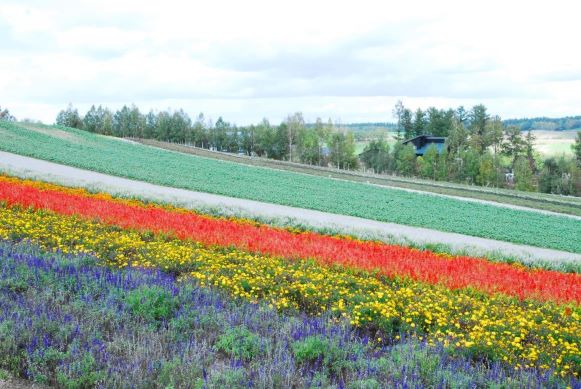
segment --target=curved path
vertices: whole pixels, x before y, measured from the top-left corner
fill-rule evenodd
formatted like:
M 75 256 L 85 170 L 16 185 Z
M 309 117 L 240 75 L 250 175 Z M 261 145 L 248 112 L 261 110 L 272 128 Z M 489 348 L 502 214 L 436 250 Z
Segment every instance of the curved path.
M 21 177 L 41 179 L 45 181 L 103 191 L 118 195 L 139 197 L 148 200 L 174 203 L 194 209 L 208 207 L 221 209 L 234 214 L 249 214 L 269 219 L 284 219 L 318 228 L 328 228 L 360 236 L 388 236 L 403 242 L 407 241 L 422 244 L 444 244 L 456 251 L 470 250 L 472 255 L 483 255 L 493 253 L 516 257 L 522 260 L 536 260 L 574 262 L 581 261 L 581 255 L 562 251 L 535 247 L 447 232 L 376 221 L 360 218 L 249 200 L 156 185 L 67 166 L 4 152 L 0 152 L 0 170 Z

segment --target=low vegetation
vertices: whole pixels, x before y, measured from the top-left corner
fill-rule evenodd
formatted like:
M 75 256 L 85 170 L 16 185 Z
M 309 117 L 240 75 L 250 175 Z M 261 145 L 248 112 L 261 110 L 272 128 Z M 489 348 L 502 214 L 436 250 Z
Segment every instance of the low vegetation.
M 23 125 L 5 122 L 0 122 L 1 141 L 0 146 L 2 150 L 105 173 L 136 179 L 157 184 L 323 211 L 440 230 L 580 253 L 581 242 L 578 238 L 581 222 L 575 219 L 498 207 L 356 183 L 249 166 L 176 153 L 110 138 L 78 130 L 34 125 Z

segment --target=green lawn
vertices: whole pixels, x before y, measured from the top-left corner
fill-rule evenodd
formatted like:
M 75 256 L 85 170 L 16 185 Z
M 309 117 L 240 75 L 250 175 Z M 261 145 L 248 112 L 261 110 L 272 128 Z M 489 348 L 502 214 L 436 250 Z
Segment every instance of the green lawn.
M 570 218 L 509 209 L 446 198 L 368 185 L 363 183 L 343 181 L 295 173 L 250 166 L 163 150 L 72 129 L 33 125 L 15 124 L 0 122 L 0 149 L 6 151 L 114 175 L 170 186 L 249 199 L 355 216 L 376 220 L 423 227 L 573 252 L 581 254 L 581 222 Z

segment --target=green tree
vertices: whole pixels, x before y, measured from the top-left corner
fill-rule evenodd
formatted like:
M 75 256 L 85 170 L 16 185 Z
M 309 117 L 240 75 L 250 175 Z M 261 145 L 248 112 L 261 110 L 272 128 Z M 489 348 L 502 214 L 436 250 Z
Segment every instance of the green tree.
M 113 135 L 113 113 L 107 108 L 102 108 L 100 105 L 97 111 L 98 111 L 98 115 L 100 119 L 101 126 L 98 132 L 105 135 Z
M 510 126 L 505 129 L 505 140 L 501 147 L 503 154 L 511 158 L 511 166 L 514 170 L 515 163 L 518 158 L 525 150 L 525 143 L 522 137 L 521 131 L 518 127 L 514 126 Z
M 471 137 L 470 138 L 470 142 L 472 146 L 479 154 L 483 154 L 491 143 L 491 139 L 487 131 L 489 128 L 488 123 L 490 119 L 485 106 L 480 104 L 473 107 L 470 113 L 470 124 L 469 129 Z
M 413 118 L 411 110 L 404 108 L 401 118 L 401 126 L 404 132 L 404 137 L 405 139 L 409 139 L 413 138 L 415 133 L 413 121 Z
M 395 157 L 396 167 L 397 172 L 405 176 L 413 176 L 416 171 L 416 161 L 415 148 L 410 144 L 408 144 L 396 149 L 397 153 L 394 157 Z
M 56 124 L 58 125 L 80 129 L 82 129 L 83 125 L 83 121 L 79 114 L 77 109 L 73 107 L 70 102 L 66 110 L 61 110 L 58 114 L 56 120 Z
M 239 138 L 241 149 L 247 156 L 252 156 L 254 152 L 256 141 L 256 126 L 252 124 L 252 125 L 241 127 L 239 129 L 239 134 L 240 134 Z
M 192 141 L 194 145 L 199 147 L 206 148 L 210 148 L 210 143 L 208 129 L 205 122 L 205 118 L 203 113 L 199 113 L 195 121 L 192 126 Z
M 495 160 L 497 155 L 500 151 L 500 150 L 504 136 L 504 126 L 500 117 L 498 116 L 493 116 L 486 124 L 486 128 L 485 132 L 488 138 L 486 143 L 490 143 L 493 149 L 494 156 Z
M 9 110 L 5 108 L 3 111 L 0 106 L 0 120 L 3 121 L 9 121 L 11 122 L 16 121 L 16 118 L 10 114 Z
M 129 107 L 124 105 L 120 110 L 116 111 L 113 117 L 113 135 L 119 137 L 124 137 L 129 135 L 129 131 L 131 118 L 131 111 Z M 169 140 L 169 138 L 165 138 L 164 140 Z
M 402 121 L 405 109 L 405 108 L 402 101 L 398 100 L 392 112 L 393 117 L 397 120 L 396 133 L 395 139 L 398 142 L 403 140 L 402 132 L 403 130 Z
M 461 106 L 457 108 L 455 112 L 455 118 L 460 124 L 464 124 L 468 121 L 469 117 L 469 113 L 465 110 L 464 106 Z
M 300 129 L 297 138 L 297 152 L 299 160 L 303 163 L 310 164 L 319 164 L 320 160 L 320 149 L 319 138 L 317 134 L 317 130 L 314 128 L 310 128 L 304 127 Z
M 142 137 L 145 127 L 145 118 L 140 112 L 137 106 L 133 104 L 129 112 L 129 117 L 128 126 L 127 133 L 128 131 L 128 136 L 133 137 Z
M 171 123 L 171 117 L 168 111 L 161 111 L 157 113 L 156 124 L 156 139 L 162 141 L 170 141 Z
M 296 142 L 299 133 L 303 130 L 305 126 L 305 122 L 303 116 L 301 112 L 297 112 L 292 115 L 287 116 L 285 121 L 287 134 L 288 150 L 288 157 L 289 161 L 293 161 L 293 148 Z
M 530 168 L 533 174 L 536 173 L 537 168 L 536 167 L 534 144 L 536 137 L 532 134 L 531 130 L 528 130 L 527 134 L 523 141 L 524 153 Z
M 355 154 L 355 144 L 353 136 L 351 133 L 344 134 L 346 133 L 339 131 L 332 134 L 331 136 L 329 148 L 330 148 L 330 160 L 337 168 L 344 169 L 353 169 L 358 167 L 358 160 Z
M 83 120 L 83 127 L 87 132 L 97 133 L 101 126 L 99 114 L 97 108 L 93 104 L 88 112 L 84 115 Z
M 521 157 L 517 158 L 514 169 L 515 183 L 515 189 L 523 191 L 534 191 L 534 177 L 533 172 L 530 166 L 529 162 L 526 157 Z
M 550 193 L 564 195 L 570 195 L 575 194 L 577 190 L 576 188 L 577 184 L 575 180 L 577 176 L 577 167 L 575 161 L 571 160 L 567 160 L 563 155 L 559 159 L 553 158 L 549 158 L 544 161 L 543 167 L 539 179 L 539 191 L 546 193 Z
M 467 150 L 462 153 L 462 167 L 461 178 L 470 184 L 475 184 L 478 180 L 478 176 L 480 173 L 480 156 L 478 152 L 472 148 L 468 148 Z
M 489 186 L 497 183 L 497 171 L 494 162 L 494 158 L 487 152 L 480 157 L 478 172 L 476 179 L 476 184 L 483 186 Z
M 228 137 L 231 130 L 231 125 L 227 122 L 220 116 L 213 127 L 211 129 L 212 136 L 211 138 L 212 146 L 218 151 L 227 151 L 230 141 L 229 143 Z
M 438 171 L 439 155 L 437 147 L 432 143 L 427 149 L 423 156 L 418 158 L 417 165 L 418 163 L 418 171 L 421 177 L 428 178 L 436 180 L 437 173 Z
M 192 138 L 192 134 L 191 130 L 192 124 L 190 117 L 182 110 L 184 109 L 180 109 L 172 113 L 169 124 L 169 140 L 173 142 L 185 143 L 186 142 L 191 143 Z M 132 124 L 129 125 L 133 126 Z
M 147 139 L 154 139 L 156 138 L 157 128 L 157 116 L 151 109 L 145 117 L 145 120 L 143 133 L 143 137 Z
M 375 173 L 379 174 L 388 171 L 389 167 L 389 158 L 390 160 L 389 150 L 390 148 L 388 143 L 382 138 L 377 140 L 373 140 L 365 147 L 363 152 L 361 153 L 360 158 L 365 167 L 369 169 L 373 169 Z
M 575 142 L 571 147 L 574 153 L 576 160 L 578 166 L 581 167 L 581 131 L 577 131 L 576 139 Z
M 414 114 L 413 129 L 413 136 L 418 136 L 424 134 L 426 130 L 427 124 L 427 120 L 426 115 L 419 107 Z
M 455 118 L 455 114 L 453 110 L 439 110 L 431 106 L 427 111 L 428 120 L 427 121 L 427 133 L 431 135 L 436 136 L 446 137 L 448 136 L 452 126 Z
M 448 157 L 454 159 L 459 158 L 464 151 L 466 150 L 467 146 L 467 139 L 468 135 L 465 126 L 458 120 L 453 120 L 448 136 L 446 140 L 446 147 L 445 147 L 448 151 Z

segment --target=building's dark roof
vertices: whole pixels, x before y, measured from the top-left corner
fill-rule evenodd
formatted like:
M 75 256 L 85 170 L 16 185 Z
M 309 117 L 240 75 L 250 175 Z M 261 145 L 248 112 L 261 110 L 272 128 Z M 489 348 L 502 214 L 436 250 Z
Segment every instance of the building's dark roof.
M 402 142 L 404 144 L 412 143 L 415 147 L 416 155 L 421 156 L 419 155 L 424 155 L 430 145 L 435 145 L 439 154 L 444 150 L 444 144 L 447 137 L 438 137 L 430 135 L 420 135 Z
M 420 135 L 413 138 L 411 138 L 402 142 L 404 144 L 412 143 L 415 144 L 419 142 L 425 143 L 424 142 L 428 141 L 432 143 L 444 143 L 446 139 L 446 137 L 440 137 L 429 135 Z

